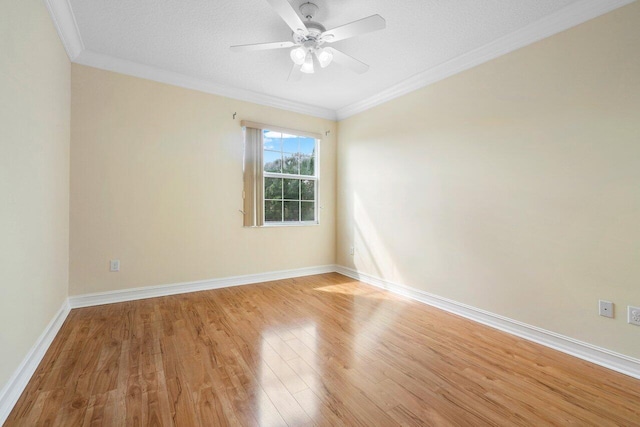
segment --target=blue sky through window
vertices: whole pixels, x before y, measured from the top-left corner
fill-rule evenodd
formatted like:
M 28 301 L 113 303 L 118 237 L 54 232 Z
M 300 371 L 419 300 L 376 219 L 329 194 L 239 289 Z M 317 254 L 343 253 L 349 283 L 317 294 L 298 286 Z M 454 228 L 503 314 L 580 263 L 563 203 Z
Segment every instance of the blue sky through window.
M 272 151 L 282 151 L 286 153 L 300 153 L 306 155 L 312 155 L 314 152 L 315 144 L 316 142 L 314 138 L 285 134 L 268 130 L 264 130 L 264 149 Z

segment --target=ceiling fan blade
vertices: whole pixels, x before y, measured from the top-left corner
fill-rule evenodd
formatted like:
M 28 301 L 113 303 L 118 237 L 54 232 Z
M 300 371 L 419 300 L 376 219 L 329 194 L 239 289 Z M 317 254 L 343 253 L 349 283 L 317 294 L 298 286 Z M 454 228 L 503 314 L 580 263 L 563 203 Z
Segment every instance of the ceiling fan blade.
M 293 82 L 301 81 L 300 80 L 302 76 L 301 67 L 301 65 L 295 64 L 293 64 L 293 66 L 290 72 L 288 79 L 288 81 Z
M 328 47 L 327 46 L 326 50 L 330 50 L 333 55 L 333 62 L 343 66 L 359 74 L 363 74 L 369 69 L 369 65 L 366 64 L 334 48 Z
M 374 15 L 364 18 L 324 32 L 321 36 L 325 42 L 333 42 L 345 39 L 367 33 L 383 29 L 386 27 L 386 21 L 379 15 Z
M 290 41 L 284 41 L 282 42 L 278 42 L 264 43 L 243 45 L 239 45 L 231 46 L 230 49 L 235 52 L 240 52 L 255 51 L 276 49 L 285 48 L 291 47 L 297 45 Z
M 304 35 L 308 35 L 308 30 L 301 19 L 292 6 L 287 0 L 266 0 L 272 7 L 276 12 L 285 22 L 292 30 L 295 33 L 300 33 Z

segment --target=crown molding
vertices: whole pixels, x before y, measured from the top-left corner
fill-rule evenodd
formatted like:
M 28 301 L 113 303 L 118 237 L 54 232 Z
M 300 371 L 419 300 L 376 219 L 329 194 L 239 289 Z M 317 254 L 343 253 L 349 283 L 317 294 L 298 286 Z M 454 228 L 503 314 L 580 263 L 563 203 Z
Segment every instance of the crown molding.
M 336 121 L 336 115 L 334 110 L 309 105 L 242 89 L 230 87 L 218 84 L 206 79 L 198 78 L 175 72 L 169 71 L 135 62 L 97 53 L 85 49 L 73 62 L 84 65 L 159 82 L 243 101 L 249 102 L 330 120 Z
M 633 2 L 636 0 L 581 0 L 522 28 L 478 48 L 417 74 L 370 97 L 336 110 L 309 105 L 247 90 L 220 85 L 209 80 L 190 76 L 90 51 L 85 49 L 69 0 L 44 0 L 60 37 L 69 57 L 72 62 L 208 93 L 330 120 L 342 120 L 401 96 L 543 39 Z
M 336 110 L 337 119 L 342 120 L 396 98 L 414 91 L 476 66 L 563 31 L 633 2 L 636 0 L 582 0 L 563 8 L 556 12 L 496 40 L 415 75 L 373 96 Z
M 77 23 L 70 4 L 68 0 L 43 0 L 46 6 L 65 49 L 71 61 L 75 60 L 85 48 L 78 28 Z

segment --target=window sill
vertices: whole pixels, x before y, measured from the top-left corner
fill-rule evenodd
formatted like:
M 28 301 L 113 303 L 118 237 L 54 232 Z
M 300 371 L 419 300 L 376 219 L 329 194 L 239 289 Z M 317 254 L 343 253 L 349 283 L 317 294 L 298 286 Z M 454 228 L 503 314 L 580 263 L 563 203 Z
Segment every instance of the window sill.
M 266 223 L 263 225 L 256 228 L 265 228 L 286 227 L 295 227 L 312 226 L 316 226 L 320 225 L 318 221 L 311 221 L 307 222 L 274 222 Z

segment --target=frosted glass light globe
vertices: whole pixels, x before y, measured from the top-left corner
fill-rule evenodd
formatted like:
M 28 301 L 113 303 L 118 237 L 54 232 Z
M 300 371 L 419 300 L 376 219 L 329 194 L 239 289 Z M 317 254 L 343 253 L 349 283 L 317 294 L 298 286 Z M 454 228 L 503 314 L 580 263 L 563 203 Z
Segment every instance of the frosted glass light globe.
M 291 58 L 294 63 L 298 65 L 300 65 L 304 64 L 306 56 L 307 53 L 303 47 L 297 47 L 293 49 L 292 49 L 290 53 Z
M 312 57 L 311 53 L 308 53 L 304 62 L 300 70 L 301 72 L 305 73 L 310 74 L 314 73 L 314 66 Z
M 326 49 L 322 49 L 319 51 L 315 53 L 317 57 L 321 67 L 324 68 L 328 66 L 332 61 L 333 57 L 333 53 L 330 50 Z

